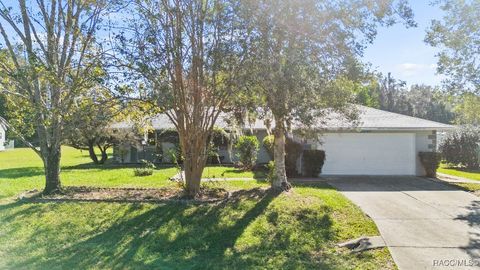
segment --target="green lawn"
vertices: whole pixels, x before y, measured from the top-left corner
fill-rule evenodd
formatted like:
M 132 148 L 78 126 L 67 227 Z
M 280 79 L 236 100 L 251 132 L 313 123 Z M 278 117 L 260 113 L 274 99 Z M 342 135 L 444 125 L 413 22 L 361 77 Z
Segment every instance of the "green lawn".
M 279 195 L 261 192 L 260 188 L 268 185 L 262 181 L 221 181 L 209 183 L 233 190 L 240 190 L 230 201 L 214 204 L 163 203 L 99 203 L 89 202 L 37 203 L 26 200 L 16 201 L 12 197 L 22 190 L 42 187 L 43 179 L 40 161 L 28 150 L 20 149 L 0 154 L 0 269 L 226 269 L 391 269 L 395 267 L 387 249 L 380 249 L 359 254 L 351 254 L 347 251 L 336 247 L 336 243 L 364 235 L 379 235 L 373 222 L 355 206 L 334 189 L 323 184 L 311 185 L 295 185 L 292 192 Z M 88 165 L 88 156 L 70 148 L 64 148 L 62 180 L 64 185 L 129 186 L 159 187 L 172 184 L 166 179 L 176 172 L 171 168 L 158 169 L 153 176 L 142 178 L 134 177 L 131 168 L 114 168 Z
M 86 151 L 81 151 L 68 147 L 62 147 L 62 167 L 61 180 L 63 185 L 68 186 L 81 186 L 118 187 L 158 187 L 170 184 L 169 178 L 178 172 L 175 168 L 165 168 L 155 171 L 152 176 L 144 177 L 134 177 L 132 168 L 120 167 L 113 165 L 93 166 Z M 24 148 L 11 151 L 0 152 L 0 199 L 15 195 L 24 190 L 38 189 L 42 189 L 44 185 L 44 173 L 41 160 L 31 149 Z
M 205 178 L 244 178 L 265 179 L 266 177 L 266 173 L 264 170 L 254 171 L 244 171 L 233 167 L 225 166 L 207 166 L 204 170 L 202 177 Z
M 470 170 L 459 168 L 451 168 L 444 165 L 442 165 L 437 171 L 441 173 L 460 177 L 475 180 L 480 180 L 480 170 Z
M 463 188 L 476 194 L 476 195 L 480 195 L 480 182 L 479 184 L 473 183 L 457 183 L 455 184 Z

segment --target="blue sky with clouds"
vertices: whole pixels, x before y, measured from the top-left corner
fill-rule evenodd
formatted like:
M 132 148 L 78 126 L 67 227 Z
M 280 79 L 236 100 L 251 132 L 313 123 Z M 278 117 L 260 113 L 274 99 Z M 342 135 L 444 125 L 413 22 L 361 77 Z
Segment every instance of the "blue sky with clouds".
M 423 41 L 425 37 L 426 33 L 432 19 L 441 19 L 442 15 L 442 11 L 436 6 L 429 5 L 430 0 L 411 0 L 410 4 L 413 9 L 415 17 L 418 27 L 408 29 L 401 24 L 386 28 L 380 28 L 377 37 L 374 41 L 366 50 L 364 56 L 364 60 L 371 63 L 373 68 L 385 74 L 391 72 L 393 77 L 406 81 L 408 85 L 417 84 L 440 85 L 443 76 L 436 74 L 436 66 L 437 60 L 435 55 L 439 50 L 430 46 Z

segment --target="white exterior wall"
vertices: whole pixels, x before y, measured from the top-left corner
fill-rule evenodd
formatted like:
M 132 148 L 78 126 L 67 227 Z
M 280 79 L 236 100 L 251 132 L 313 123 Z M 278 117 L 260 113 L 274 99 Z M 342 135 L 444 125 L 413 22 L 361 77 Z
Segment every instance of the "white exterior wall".
M 426 131 L 422 132 L 417 132 L 416 135 L 416 154 L 417 152 L 416 159 L 416 175 L 423 176 L 426 174 L 425 170 L 422 165 L 420 161 L 420 159 L 418 155 L 419 152 L 426 152 L 435 151 L 436 145 L 435 147 L 436 136 L 436 132 L 434 131 Z
M 6 130 L 1 124 L 0 127 L 0 151 L 4 151 L 5 149 L 6 132 Z

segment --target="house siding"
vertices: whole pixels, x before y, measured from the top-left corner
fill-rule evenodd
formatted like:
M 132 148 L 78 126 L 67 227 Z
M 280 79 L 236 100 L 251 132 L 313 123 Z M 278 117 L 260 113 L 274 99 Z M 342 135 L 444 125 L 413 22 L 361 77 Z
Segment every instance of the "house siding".
M 416 175 L 420 176 L 424 176 L 426 174 L 425 170 L 422 165 L 420 159 L 418 155 L 419 152 L 432 152 L 436 150 L 437 149 L 436 145 L 437 139 L 437 132 L 435 131 L 425 131 L 421 132 L 416 132 Z
M 327 162 L 333 151 L 343 151 L 336 157 L 348 156 L 351 151 L 357 151 L 356 155 L 365 159 L 369 159 L 368 148 L 373 152 L 377 151 L 377 154 L 372 154 L 372 159 L 377 156 L 381 156 L 380 152 L 384 149 L 390 162 L 391 174 L 416 175 L 426 175 L 417 153 L 424 151 L 435 151 L 437 142 L 436 131 L 430 130 L 428 131 L 379 131 L 357 132 L 350 131 L 340 132 L 327 132 L 321 135 L 320 140 L 306 140 L 295 138 L 304 143 L 304 149 L 326 149 L 326 154 Z M 350 165 L 330 170 L 327 163 L 324 167 L 324 174 L 355 174 L 358 170 L 361 174 L 389 174 L 387 170 L 378 169 L 378 173 L 375 168 L 382 168 L 384 160 L 365 161 L 365 166 L 369 166 L 368 171 L 363 168 L 360 160 Z M 155 160 L 155 146 L 147 146 L 145 150 L 140 144 L 129 146 L 130 150 L 123 154 L 123 162 L 128 163 L 136 163 L 141 159 L 146 158 L 151 160 Z M 260 147 L 257 158 L 257 164 L 263 164 L 268 163 L 271 159 L 267 151 L 262 143 L 263 139 L 269 134 L 264 130 L 255 130 L 254 135 L 259 139 Z M 238 162 L 237 153 L 232 146 L 220 148 L 219 155 L 223 158 L 221 163 L 228 164 Z M 162 142 L 160 146 L 164 154 L 162 158 L 162 163 L 170 163 L 172 162 L 166 153 L 176 145 L 168 142 Z M 114 151 L 115 161 L 122 162 L 119 147 L 115 147 Z M 302 156 L 297 162 L 297 171 L 301 173 L 302 163 Z M 350 145 L 341 146 L 343 137 Z M 360 145 L 355 146 L 356 136 Z M 364 147 L 363 143 L 369 143 L 368 147 Z M 350 147 L 359 148 L 355 150 Z M 406 161 L 406 165 L 401 163 Z
M 140 144 L 135 144 L 131 145 L 115 146 L 113 151 L 114 161 L 121 163 L 123 158 L 123 163 L 138 163 L 141 159 L 145 159 L 155 161 L 156 157 L 155 152 L 156 154 L 155 146 L 146 146 L 144 150 Z M 263 145 L 262 140 L 269 134 L 263 130 L 259 130 L 252 133 L 258 138 L 260 146 L 257 156 L 257 164 L 263 164 L 268 163 L 271 159 L 266 149 Z M 221 147 L 218 152 L 219 156 L 222 158 L 221 162 L 225 164 L 232 164 L 238 162 L 237 152 L 232 145 L 225 147 Z M 167 153 L 172 149 L 176 147 L 176 145 L 170 142 L 160 142 L 159 145 L 163 154 L 161 158 L 161 163 L 172 163 L 171 157 Z M 124 149 L 130 149 L 123 153 L 119 150 Z
M 4 151 L 5 149 L 6 134 L 6 130 L 1 124 L 0 127 L 0 151 Z

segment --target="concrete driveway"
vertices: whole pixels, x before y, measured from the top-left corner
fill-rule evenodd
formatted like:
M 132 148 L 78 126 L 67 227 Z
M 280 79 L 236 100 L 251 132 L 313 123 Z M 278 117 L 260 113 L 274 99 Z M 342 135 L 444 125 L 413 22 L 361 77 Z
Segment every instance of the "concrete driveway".
M 480 269 L 480 198 L 467 192 L 459 190 L 446 184 L 417 177 L 391 177 L 349 176 L 345 177 L 327 178 L 328 183 L 335 187 L 359 207 L 374 220 L 390 251 L 399 269 Z

